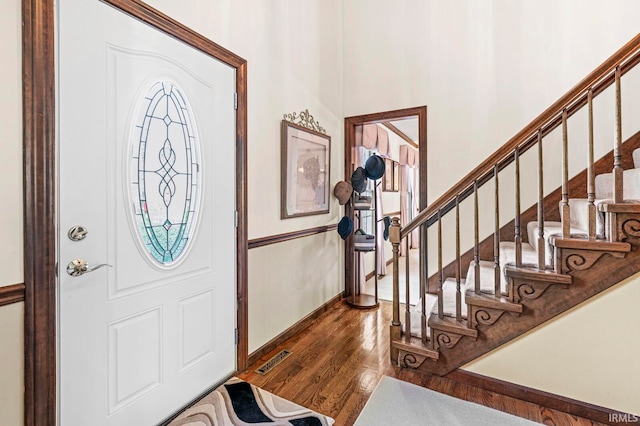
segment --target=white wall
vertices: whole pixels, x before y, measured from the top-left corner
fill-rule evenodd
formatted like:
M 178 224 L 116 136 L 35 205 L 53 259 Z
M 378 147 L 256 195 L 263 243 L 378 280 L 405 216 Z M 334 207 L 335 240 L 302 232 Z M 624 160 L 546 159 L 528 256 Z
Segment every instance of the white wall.
M 3 65 L 0 69 L 0 168 L 2 175 L 0 179 L 0 197 L 2 204 L 0 211 L 0 232 L 3 241 L 0 245 L 0 287 L 23 282 L 23 231 L 22 188 L 22 124 L 21 9 L 19 0 L 0 1 L 0 55 L 3 59 Z M 0 378 L 0 424 L 13 425 L 23 424 L 23 302 L 0 307 Z
M 344 22 L 345 115 L 350 116 L 428 104 L 428 200 L 433 201 L 572 87 L 636 34 L 640 3 L 632 0 L 615 0 L 606 3 L 596 0 L 537 1 L 513 0 L 460 0 L 444 2 L 435 0 L 352 0 L 344 2 Z M 640 379 L 635 356 L 640 347 L 634 328 L 640 320 L 639 311 L 624 301 L 636 300 L 640 278 L 635 278 L 606 296 L 598 298 L 593 308 L 579 309 L 550 326 L 528 335 L 507 349 L 499 349 L 469 368 L 476 372 L 609 407 L 640 412 L 634 386 Z M 604 121 L 596 124 L 596 134 L 611 146 L 613 97 L 609 94 L 602 97 L 594 109 Z M 549 149 L 545 154 L 545 161 L 555 171 L 545 178 L 545 190 L 550 191 L 560 184 L 558 157 Z M 481 206 L 481 222 L 486 235 L 493 226 L 493 185 L 483 188 L 491 202 Z M 523 179 L 524 198 L 536 194 L 535 173 L 531 169 Z M 584 127 L 577 129 L 575 124 L 585 117 L 570 120 L 570 146 L 584 140 Z M 623 118 L 625 138 L 637 131 L 640 120 Z M 571 148 L 572 175 L 586 156 Z M 508 171 L 500 182 L 501 192 L 513 186 L 513 171 Z M 473 236 L 471 209 L 461 224 L 466 235 Z M 623 103 L 639 98 L 637 90 L 628 93 L 623 78 Z M 512 200 L 501 206 L 501 222 L 508 221 L 506 211 L 513 211 Z M 445 251 L 450 260 L 455 239 L 447 237 Z M 609 340 L 608 331 L 621 325 L 620 315 L 626 325 Z M 624 106 L 626 117 L 636 116 L 637 106 Z M 590 342 L 565 339 L 569 335 L 590 336 Z M 556 131 L 545 144 L 551 145 L 561 137 Z M 449 214 L 443 227 L 450 228 L 454 217 Z M 430 266 L 436 263 L 435 257 L 429 259 Z M 531 204 L 523 199 L 523 208 Z M 436 252 L 431 242 L 431 254 Z M 617 366 L 610 368 L 613 359 Z
M 248 231 L 250 239 L 338 223 L 343 213 L 342 205 L 331 195 L 330 214 L 280 220 L 280 124 L 283 114 L 308 110 L 331 137 L 331 193 L 336 182 L 343 180 L 343 129 L 342 0 L 293 2 L 284 0 L 261 1 L 235 0 L 177 2 L 168 0 L 148 0 L 149 4 L 190 27 L 248 61 Z M 249 349 L 253 351 L 279 334 L 336 295 L 344 288 L 344 275 L 342 266 L 342 241 L 335 231 L 323 237 L 308 237 L 272 246 L 249 250 Z

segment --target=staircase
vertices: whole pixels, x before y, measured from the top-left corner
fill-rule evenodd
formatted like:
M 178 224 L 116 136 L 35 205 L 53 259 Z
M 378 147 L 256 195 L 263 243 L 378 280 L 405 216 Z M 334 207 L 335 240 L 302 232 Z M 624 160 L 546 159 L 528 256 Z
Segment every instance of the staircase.
M 394 217 L 389 235 L 393 248 L 393 278 L 394 284 L 393 317 L 391 325 L 391 361 L 401 366 L 439 375 L 444 375 L 541 324 L 640 271 L 640 132 L 622 143 L 621 78 L 640 61 L 640 34 L 628 43 L 404 227 Z M 422 296 L 416 307 L 409 304 L 409 266 L 405 280 L 407 300 L 399 301 L 399 245 L 416 228 L 421 228 L 421 243 L 424 253 L 428 234 L 437 233 L 437 253 L 426 253 L 424 270 L 428 270 L 429 262 L 437 262 L 437 273 L 429 280 L 422 273 L 420 287 Z M 615 133 L 611 151 L 595 162 L 593 101 L 608 88 L 615 93 Z M 561 132 L 562 180 L 558 188 L 545 195 L 543 152 L 550 144 L 546 139 L 556 128 Z M 530 149 L 537 152 L 537 203 L 521 212 L 520 166 L 522 155 Z M 494 193 L 495 213 L 493 235 L 480 242 L 479 189 L 488 184 Z M 580 109 L 587 118 L 588 135 L 585 152 L 569 153 L 568 121 Z M 473 197 L 474 235 L 473 247 L 461 255 L 460 205 L 468 197 Z M 511 198 L 515 205 L 511 223 L 500 226 L 500 198 Z M 577 155 L 587 157 L 587 167 L 569 180 L 569 158 Z M 455 238 L 455 260 L 443 267 L 443 238 Z M 499 184 L 508 166 L 515 183 L 513 193 L 501 194 Z M 443 235 L 443 217 L 454 214 L 455 229 Z M 400 313 L 401 304 L 404 308 L 403 323 Z

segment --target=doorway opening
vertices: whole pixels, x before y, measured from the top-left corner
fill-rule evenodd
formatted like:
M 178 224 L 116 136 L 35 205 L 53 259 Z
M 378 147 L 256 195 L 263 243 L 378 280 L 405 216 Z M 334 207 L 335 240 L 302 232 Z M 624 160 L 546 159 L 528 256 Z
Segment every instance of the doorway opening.
M 388 208 L 384 206 L 384 202 L 380 203 L 382 211 L 377 216 L 401 217 L 400 212 L 405 212 L 402 223 L 407 223 L 414 210 L 420 211 L 427 207 L 427 106 L 420 106 L 411 108 L 381 112 L 345 118 L 345 130 L 344 175 L 347 180 L 367 155 L 380 154 L 379 147 L 362 143 L 362 126 L 374 125 L 388 133 L 390 140 L 396 139 L 395 143 L 389 142 L 388 147 L 383 148 L 384 152 L 382 156 L 390 160 L 387 164 L 401 163 L 399 146 L 406 146 L 405 152 L 414 151 L 416 156 L 414 162 L 417 167 L 413 168 L 409 176 L 415 176 L 414 185 L 403 185 L 401 181 L 391 183 L 391 190 L 384 193 L 386 198 L 396 195 L 399 200 L 390 203 Z M 368 275 L 376 277 L 388 262 L 387 257 L 391 258 L 391 250 L 386 254 L 376 252 L 373 256 L 383 256 L 376 261 L 355 260 L 355 251 L 353 238 L 346 238 L 345 243 L 345 296 L 352 299 L 356 283 L 365 296 L 367 292 L 364 283 Z M 419 242 L 419 274 L 426 275 L 424 263 L 424 251 L 427 245 L 420 243 L 426 240 L 426 233 L 422 228 L 416 238 Z M 354 205 L 348 202 L 345 206 L 345 215 L 354 219 Z M 364 303 L 362 307 L 377 307 L 377 285 L 375 292 L 375 303 Z M 389 188 L 389 183 L 380 182 L 379 187 Z M 404 188 L 404 195 L 400 202 L 401 187 Z M 355 303 L 351 306 L 359 307 L 359 303 Z M 365 279 L 360 286 L 363 275 Z M 406 178 L 406 173 L 400 174 Z M 369 264 L 374 263 L 373 269 Z M 405 156 L 402 162 L 406 162 Z

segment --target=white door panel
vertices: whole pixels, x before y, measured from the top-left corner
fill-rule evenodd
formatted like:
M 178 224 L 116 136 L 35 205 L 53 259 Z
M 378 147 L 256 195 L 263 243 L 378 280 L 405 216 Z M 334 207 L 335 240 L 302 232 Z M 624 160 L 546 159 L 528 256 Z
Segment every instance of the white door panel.
M 59 48 L 59 299 L 60 421 L 62 425 L 101 425 L 155 424 L 235 370 L 236 357 L 235 336 L 235 150 L 234 69 L 96 0 L 59 0 Z M 72 277 L 65 272 L 66 264 L 74 259 L 86 259 L 90 267 L 105 263 L 113 265 Z M 66 231 L 75 225 L 83 225 L 88 231 L 84 241 L 71 241 Z

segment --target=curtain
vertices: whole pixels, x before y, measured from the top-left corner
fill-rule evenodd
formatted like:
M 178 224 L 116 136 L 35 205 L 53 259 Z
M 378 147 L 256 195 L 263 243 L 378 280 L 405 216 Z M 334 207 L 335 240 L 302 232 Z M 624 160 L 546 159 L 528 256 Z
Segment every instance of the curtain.
M 411 168 L 407 165 L 401 165 L 400 168 L 401 172 L 400 187 L 400 224 L 403 228 L 411 219 L 410 212 L 407 207 L 410 196 L 409 192 Z M 400 256 L 406 256 L 405 250 L 406 246 L 405 243 L 401 242 L 400 247 Z M 410 236 L 407 238 L 411 238 Z
M 419 172 L 418 162 L 419 156 L 418 151 L 406 145 L 400 146 L 400 163 L 402 168 L 401 197 L 401 225 L 404 226 L 414 218 L 418 212 L 418 194 L 417 177 Z M 408 236 L 409 240 L 410 248 L 419 248 L 419 227 Z M 400 254 L 404 256 L 405 246 L 403 243 L 400 247 Z
M 411 210 L 410 217 L 412 219 L 416 216 L 419 211 L 419 202 L 419 194 L 417 184 L 418 179 L 419 169 L 416 164 L 416 166 L 410 169 L 409 173 L 410 177 L 408 180 L 410 185 L 411 201 L 410 206 Z M 419 248 L 420 238 L 419 227 L 411 232 L 410 239 L 410 248 Z

